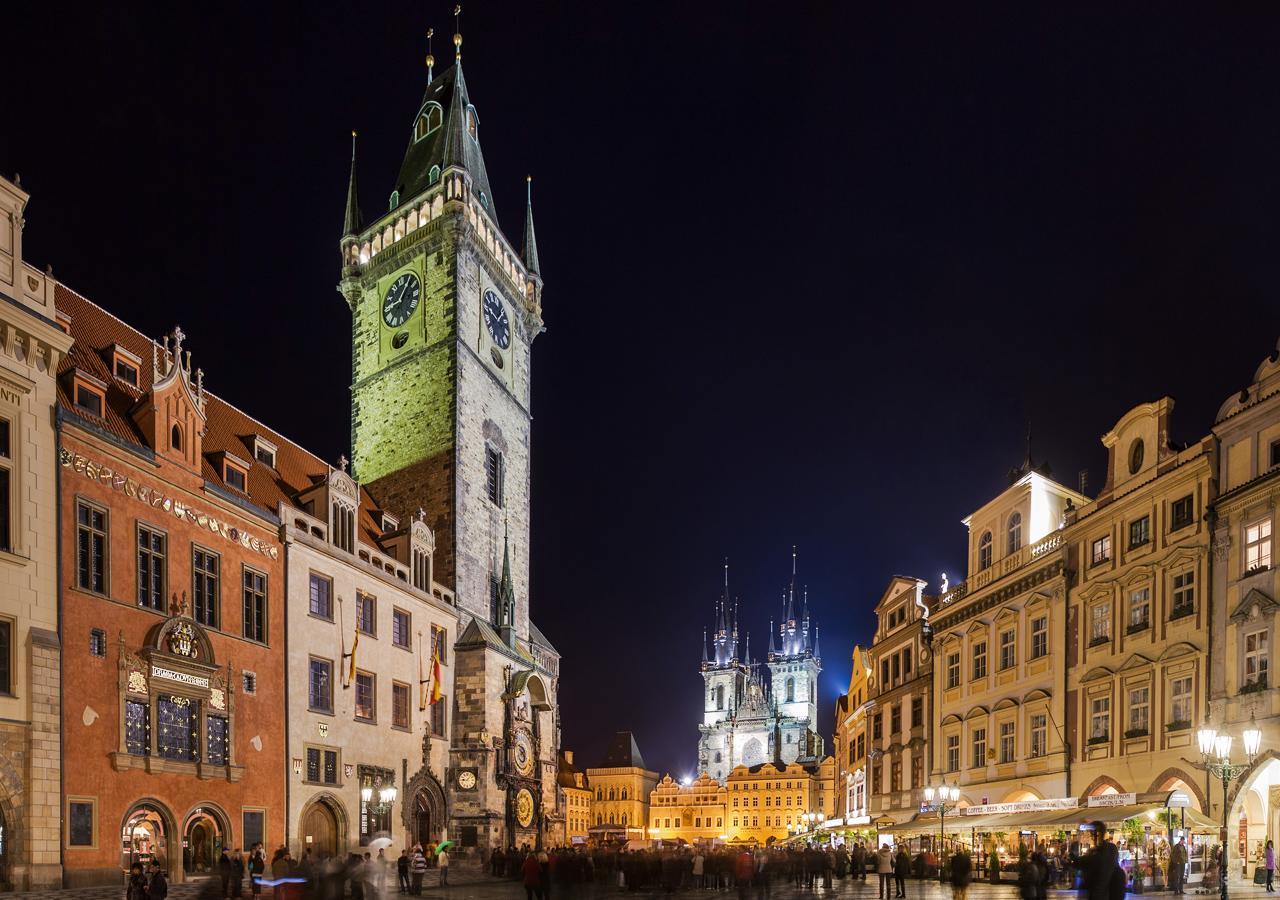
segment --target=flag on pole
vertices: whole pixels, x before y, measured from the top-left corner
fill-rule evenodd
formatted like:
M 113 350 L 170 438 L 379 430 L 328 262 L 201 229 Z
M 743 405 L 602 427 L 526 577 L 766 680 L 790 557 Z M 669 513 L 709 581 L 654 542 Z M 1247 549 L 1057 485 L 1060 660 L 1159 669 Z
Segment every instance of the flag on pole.
M 423 666 L 421 650 L 422 642 L 422 633 L 418 632 L 419 639 L 417 657 L 418 666 L 419 700 L 419 711 L 425 711 L 428 704 L 428 682 L 423 676 Z
M 339 678 L 341 686 L 345 689 L 348 685 L 345 680 L 341 661 L 346 659 L 347 655 L 345 648 L 345 635 L 342 628 L 343 611 L 342 613 L 343 599 L 340 594 L 338 598 L 339 612 L 337 620 L 337 625 L 340 637 L 340 662 L 338 670 Z
M 438 650 L 438 646 L 433 648 L 432 673 L 432 683 L 431 704 L 436 704 L 443 698 L 442 681 L 442 672 Z
M 350 662 L 348 676 L 348 684 L 353 683 L 356 675 L 356 651 L 358 646 L 359 636 L 359 630 L 358 627 L 354 629 L 353 645 L 350 654 Z

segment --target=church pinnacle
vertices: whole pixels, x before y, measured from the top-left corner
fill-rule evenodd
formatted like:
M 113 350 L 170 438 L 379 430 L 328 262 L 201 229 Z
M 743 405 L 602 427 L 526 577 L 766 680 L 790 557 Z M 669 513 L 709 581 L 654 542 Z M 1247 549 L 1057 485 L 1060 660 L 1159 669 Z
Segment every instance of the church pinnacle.
M 357 132 L 353 129 L 351 133 L 352 139 L 352 151 L 348 193 L 344 221 L 344 236 L 352 236 L 358 234 L 362 227 L 362 219 L 359 207 L 357 183 L 356 162 L 356 144 Z
M 521 255 L 526 267 L 531 274 L 540 276 L 540 269 L 533 218 L 531 195 L 531 183 L 532 179 L 531 175 L 526 177 L 527 187 L 527 202 L 525 226 Z

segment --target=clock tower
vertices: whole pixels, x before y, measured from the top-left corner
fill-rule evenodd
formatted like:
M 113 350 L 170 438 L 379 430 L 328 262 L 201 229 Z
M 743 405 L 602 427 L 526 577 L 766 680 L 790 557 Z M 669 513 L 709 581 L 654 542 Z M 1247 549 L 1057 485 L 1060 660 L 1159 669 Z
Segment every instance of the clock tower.
M 379 218 L 365 224 L 358 201 L 354 148 L 341 250 L 342 272 L 338 288 L 352 314 L 352 453 L 354 474 L 382 507 L 403 517 L 423 508 L 437 535 L 434 580 L 453 588 L 461 622 L 454 640 L 454 697 L 449 698 L 450 771 L 438 774 L 449 799 L 450 840 L 491 849 L 556 840 L 564 819 L 557 792 L 559 725 L 556 697 L 559 657 L 529 617 L 529 557 L 531 345 L 542 329 L 542 286 L 531 209 L 527 202 L 522 245 L 517 249 L 501 229 L 480 142 L 480 117 L 463 77 L 460 35 L 454 35 L 455 64 L 434 78 L 431 55 L 423 98 L 409 123 L 404 160 Z

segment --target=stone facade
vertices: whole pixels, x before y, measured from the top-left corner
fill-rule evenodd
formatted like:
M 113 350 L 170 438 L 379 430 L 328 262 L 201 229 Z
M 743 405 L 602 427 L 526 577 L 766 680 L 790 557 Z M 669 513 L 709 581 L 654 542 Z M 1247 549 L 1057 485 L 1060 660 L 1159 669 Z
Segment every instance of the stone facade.
M 73 342 L 57 325 L 53 279 L 23 261 L 23 215 L 29 196 L 17 185 L 0 177 L 0 436 L 0 629 L 4 630 L 8 683 L 0 686 L 0 740 L 4 762 L 0 767 L 0 816 L 6 845 L 0 859 L 0 883 L 22 890 L 56 887 L 62 884 L 60 784 L 61 780 L 60 697 L 61 646 L 58 638 L 57 531 L 57 458 L 54 410 L 56 403 L 55 373 Z

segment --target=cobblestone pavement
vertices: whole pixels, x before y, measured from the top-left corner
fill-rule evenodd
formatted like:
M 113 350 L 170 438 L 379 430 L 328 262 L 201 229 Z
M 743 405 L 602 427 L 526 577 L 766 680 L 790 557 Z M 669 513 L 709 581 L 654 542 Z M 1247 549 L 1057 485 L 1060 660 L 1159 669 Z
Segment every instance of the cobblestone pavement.
M 525 894 L 519 883 L 471 875 L 458 878 L 456 883 L 442 888 L 434 884 L 435 872 L 430 872 L 422 894 L 423 900 L 524 900 Z M 632 898 L 668 897 L 679 900 L 739 900 L 737 890 L 688 890 L 669 895 L 661 891 L 621 891 L 608 885 L 564 885 L 553 887 L 549 900 L 628 900 Z M 805 890 L 775 882 L 768 894 L 751 891 L 746 900 L 823 900 L 838 898 L 853 900 L 877 900 L 877 884 L 873 878 L 866 881 L 837 880 L 830 889 Z M 3 895 L 4 900 L 123 900 L 124 892 L 122 888 L 84 888 L 71 890 L 15 893 Z M 952 890 L 933 881 L 907 881 L 907 900 L 952 900 Z M 968 900 L 1018 900 L 1018 892 L 1013 884 L 995 886 L 976 881 L 968 890 Z M 1265 895 L 1264 887 L 1233 880 L 1229 886 L 1231 900 L 1261 900 Z M 197 900 L 202 881 L 172 886 L 169 900 Z M 1072 900 L 1076 892 L 1064 890 L 1050 890 L 1048 900 Z M 1215 895 L 1199 895 L 1188 889 L 1185 900 L 1215 900 Z M 1145 895 L 1162 900 L 1175 900 L 1170 892 L 1150 892 Z M 392 891 L 384 900 L 401 900 L 404 896 Z M 263 900 L 276 900 L 268 890 L 262 894 Z M 246 890 L 244 900 L 252 900 Z

